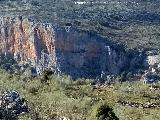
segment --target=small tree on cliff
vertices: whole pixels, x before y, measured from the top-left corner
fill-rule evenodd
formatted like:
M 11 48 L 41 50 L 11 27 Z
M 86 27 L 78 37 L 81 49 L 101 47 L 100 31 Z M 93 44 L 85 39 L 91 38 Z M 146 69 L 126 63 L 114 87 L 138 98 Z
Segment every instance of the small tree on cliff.
M 49 76 L 53 74 L 53 72 L 51 70 L 47 69 L 45 69 L 42 74 L 42 78 L 41 81 L 42 83 L 46 83 L 49 79 Z

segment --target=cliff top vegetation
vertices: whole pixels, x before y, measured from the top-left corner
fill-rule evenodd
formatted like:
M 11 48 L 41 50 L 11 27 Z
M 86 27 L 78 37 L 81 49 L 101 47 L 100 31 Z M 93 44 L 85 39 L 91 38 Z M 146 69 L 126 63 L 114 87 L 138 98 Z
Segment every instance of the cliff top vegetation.
M 148 1 L 140 0 L 112 0 L 106 1 L 100 0 L 89 0 L 85 1 L 85 0 L 81 1 L 73 0 L 32 0 L 0 0 L 0 14 L 6 16 L 12 15 L 15 16 L 20 15 L 25 16 L 33 20 L 44 23 L 47 22 L 52 23 L 56 26 L 62 27 L 66 25 L 71 25 L 75 28 L 80 30 L 94 32 L 92 33 L 98 34 L 103 37 L 108 38 L 113 41 L 124 44 L 128 48 L 160 48 L 160 7 L 159 9 L 160 4 L 159 0 L 146 0 Z

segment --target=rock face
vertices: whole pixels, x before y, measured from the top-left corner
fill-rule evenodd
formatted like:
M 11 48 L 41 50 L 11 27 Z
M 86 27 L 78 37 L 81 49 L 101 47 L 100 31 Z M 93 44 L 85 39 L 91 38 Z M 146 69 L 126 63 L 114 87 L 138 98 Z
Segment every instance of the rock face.
M 44 47 L 50 53 L 53 46 L 53 35 L 52 30 L 51 30 L 46 26 L 48 25 L 43 26 L 43 24 L 35 24 L 32 22 L 28 21 L 28 19 L 24 19 L 21 17 L 17 18 L 3 17 L 0 21 L 1 22 L 0 27 L 0 44 L 1 50 L 0 48 L 1 53 L 10 54 L 18 61 L 21 62 L 26 62 L 31 61 L 32 63 L 36 61 L 35 60 L 40 58 L 40 55 L 42 49 L 43 51 Z
M 74 29 L 69 32 L 67 32 L 64 30 L 57 31 L 55 39 L 56 39 L 56 50 L 57 64 L 60 68 L 61 71 L 68 74 L 72 76 L 77 76 L 81 75 L 81 77 L 93 76 L 100 75 L 102 71 L 109 74 L 119 74 L 122 70 L 127 64 L 127 55 L 124 50 L 119 47 L 121 46 L 114 46 L 107 40 L 97 36 L 90 33 L 81 32 L 75 31 Z
M 26 18 L 19 17 L 15 18 L 9 17 L 4 17 L 0 19 L 0 52 L 5 55 L 8 54 L 12 56 L 18 62 L 22 64 L 29 63 L 36 68 L 37 72 L 38 73 L 45 68 L 49 68 L 53 70 L 58 73 L 62 73 L 70 75 L 74 77 L 95 77 L 99 75 L 103 72 L 107 74 L 118 74 L 122 72 L 130 63 L 130 58 L 128 58 L 128 55 L 124 49 L 120 45 L 116 45 L 111 42 L 107 39 L 98 36 L 90 32 L 81 32 L 77 30 L 73 27 L 69 25 L 69 29 L 61 28 L 55 28 L 50 24 L 44 23 L 37 23 L 33 22 Z

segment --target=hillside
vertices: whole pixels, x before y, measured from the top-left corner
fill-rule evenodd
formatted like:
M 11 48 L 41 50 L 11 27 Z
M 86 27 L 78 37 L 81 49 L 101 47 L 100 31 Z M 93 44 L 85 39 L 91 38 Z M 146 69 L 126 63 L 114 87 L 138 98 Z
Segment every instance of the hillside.
M 68 23 L 78 29 L 86 31 L 91 31 L 102 36 L 110 39 L 119 43 L 123 43 L 126 47 L 131 48 L 159 48 L 160 44 L 159 40 L 160 36 L 159 30 L 160 28 L 160 10 L 159 6 L 160 4 L 159 0 L 150 0 L 146 1 L 140 0 L 134 0 L 130 1 L 122 0 L 113 0 L 105 2 L 104 0 L 98 1 L 87 1 L 82 4 L 76 4 L 76 1 L 66 0 L 62 0 L 58 1 L 50 0 L 45 1 L 39 0 L 38 1 L 34 0 L 27 1 L 23 0 L 11 0 L 10 2 L 6 2 L 9 0 L 2 0 L 0 3 L 2 5 L 0 9 L 0 13 L 6 16 L 10 14 L 15 15 L 19 15 L 28 16 L 32 19 L 41 22 L 47 22 L 52 23 L 56 26 L 64 26 Z
M 129 120 L 127 119 L 136 120 L 160 120 L 160 98 L 159 100 L 160 92 L 160 85 L 158 84 L 151 89 L 151 85 L 144 85 L 141 81 L 137 82 L 125 82 L 121 83 L 117 79 L 117 82 L 111 85 L 104 85 L 100 86 L 96 85 L 90 85 L 94 80 L 89 80 L 81 79 L 74 81 L 68 76 L 57 76 L 53 75 L 49 76 L 47 80 L 41 76 L 41 78 L 32 78 L 30 75 L 30 71 L 22 75 L 11 75 L 2 70 L 0 72 L 0 92 L 4 94 L 4 92 L 9 92 L 13 90 L 19 93 L 25 103 L 28 107 L 28 113 L 24 114 L 20 114 L 17 119 L 17 115 L 11 112 L 17 109 L 10 107 L 13 109 L 4 109 L 9 112 L 3 112 L 5 104 L 0 103 L 1 104 L 0 109 L 0 119 L 9 120 L 55 120 L 60 120 L 60 118 L 63 120 L 62 118 L 70 120 L 104 120 L 103 117 L 108 114 L 105 109 L 103 110 L 104 105 L 109 105 L 113 110 L 116 116 L 121 120 Z M 98 112 L 101 115 L 98 118 Z M 99 107 L 102 108 L 99 111 Z M 105 118 L 110 118 L 109 116 Z
M 0 119 L 3 120 L 160 120 L 160 42 L 160 0 L 0 0 Z
M 19 63 L 31 64 L 37 72 L 38 74 L 46 68 L 52 69 L 55 73 L 71 75 L 74 78 L 94 78 L 99 77 L 101 73 L 118 75 L 124 72 L 128 73 L 129 72 L 136 73 L 145 69 L 148 69 L 147 60 L 151 52 L 158 54 L 160 45 L 159 41 L 160 35 L 159 30 L 160 17 L 159 2 L 158 0 L 148 1 L 141 1 L 137 0 L 127 1 L 122 1 L 114 0 L 106 2 L 107 1 L 82 1 L 84 2 L 65 0 L 56 1 L 50 0 L 45 1 L 39 0 L 2 0 L 0 2 L 1 6 L 0 10 L 1 18 L 1 34 L 0 32 L 1 46 L 0 51 L 2 54 L 6 54 L 13 57 Z

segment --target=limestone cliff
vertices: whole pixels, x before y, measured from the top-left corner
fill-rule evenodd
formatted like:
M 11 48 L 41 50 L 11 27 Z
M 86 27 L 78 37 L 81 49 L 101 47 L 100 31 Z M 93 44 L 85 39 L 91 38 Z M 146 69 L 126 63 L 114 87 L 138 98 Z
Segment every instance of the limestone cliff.
M 29 19 L 23 19 L 22 17 L 16 18 L 8 17 L 4 17 L 0 19 L 0 52 L 3 53 L 12 55 L 15 59 L 21 63 L 26 62 L 31 62 L 35 64 L 35 62 L 36 60 L 41 58 L 41 52 L 44 48 L 50 55 L 54 50 L 54 34 L 52 28 L 47 24 L 36 24 L 30 21 L 27 20 Z
M 90 77 L 100 75 L 102 71 L 108 74 L 118 74 L 128 65 L 127 60 L 127 54 L 124 49 L 117 45 L 113 45 L 109 40 L 99 37 L 89 32 L 80 32 L 73 29 L 75 28 L 71 28 L 70 32 L 65 32 L 67 31 L 63 30 L 56 31 L 56 38 L 55 36 L 56 42 L 56 55 L 58 59 L 57 60 L 59 66 L 62 72 L 66 73 L 72 76 L 73 76 Z
M 18 18 L 10 17 L 4 17 L 0 19 L 0 53 L 7 55 L 11 55 L 19 64 L 31 63 L 31 65 L 35 67 L 38 73 L 45 68 L 49 68 L 56 72 L 65 74 L 70 75 L 74 77 L 95 77 L 99 75 L 103 72 L 107 74 L 118 74 L 122 72 L 126 67 L 130 66 L 130 60 L 133 59 L 128 57 L 128 53 L 124 50 L 122 45 L 117 45 L 113 43 L 106 38 L 103 38 L 90 32 L 79 31 L 74 28 L 71 25 L 69 31 L 62 27 L 57 28 L 52 26 L 51 24 L 45 23 L 38 23 L 31 21 L 27 18 L 17 17 Z M 135 64 L 136 62 L 132 63 Z

